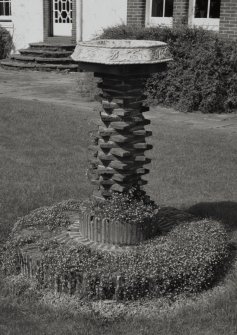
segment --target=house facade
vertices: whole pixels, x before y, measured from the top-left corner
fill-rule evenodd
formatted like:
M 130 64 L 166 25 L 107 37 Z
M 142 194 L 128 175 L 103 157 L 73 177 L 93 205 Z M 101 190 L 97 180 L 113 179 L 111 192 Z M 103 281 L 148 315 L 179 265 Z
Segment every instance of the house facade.
M 67 42 L 75 42 L 81 40 L 88 40 L 93 38 L 101 32 L 103 27 L 112 26 L 112 25 L 126 23 L 127 9 L 127 0 L 0 0 L 0 25 L 4 26 L 11 32 L 16 50 L 26 48 L 29 43 L 40 42 L 60 41 Z
M 237 41 L 237 0 L 132 0 L 128 1 L 128 23 L 132 24 L 135 20 L 137 24 L 148 26 L 154 26 L 158 25 L 173 26 L 181 23 L 186 24 L 191 27 L 200 27 L 218 32 L 223 38 L 231 39 Z M 134 19 L 133 13 L 135 6 L 139 12 L 140 16 Z
M 218 32 L 225 38 L 237 40 L 237 0 L 0 0 L 0 24 L 8 29 L 12 34 L 16 50 L 27 47 L 29 43 L 35 42 L 66 41 L 75 43 L 80 40 L 87 40 L 95 38 L 101 32 L 103 28 L 120 24 L 136 25 L 141 26 L 174 26 L 180 23 L 186 24 L 192 27 L 196 26 L 211 30 Z

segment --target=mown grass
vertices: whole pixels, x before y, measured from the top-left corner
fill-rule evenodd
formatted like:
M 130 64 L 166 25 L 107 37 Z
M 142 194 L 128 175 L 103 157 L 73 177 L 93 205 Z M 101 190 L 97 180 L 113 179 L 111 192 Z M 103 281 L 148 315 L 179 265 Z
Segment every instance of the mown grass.
M 18 216 L 24 215 L 33 209 L 42 206 L 51 204 L 56 201 L 75 197 L 80 199 L 90 195 L 90 186 L 86 179 L 87 155 L 86 149 L 89 141 L 89 133 L 91 117 L 88 113 L 76 109 L 35 102 L 29 102 L 12 99 L 1 99 L 0 106 L 0 158 L 0 224 L 11 226 Z
M 63 334 L 74 335 L 83 334 L 120 335 L 124 334 L 133 335 L 137 334 L 142 335 L 154 335 L 158 334 L 179 335 L 189 335 L 193 334 L 198 335 L 205 334 L 216 335 L 235 335 L 237 330 L 237 288 L 236 283 L 237 277 L 236 272 L 229 275 L 224 284 L 209 292 L 205 292 L 195 300 L 182 301 L 173 308 L 169 309 L 163 313 L 158 311 L 157 316 L 152 318 L 139 317 L 119 318 L 112 321 L 104 319 L 95 314 L 85 315 L 82 313 L 77 314 L 69 307 L 65 303 L 64 308 L 58 309 L 53 308 L 11 296 L 0 298 L 0 330 L 3 335 L 7 334 L 18 335 L 25 334 L 34 335 L 45 334 L 50 335 Z
M 74 317 L 62 312 L 58 312 L 46 307 L 42 307 L 37 304 L 18 302 L 14 299 L 7 298 L 0 300 L 0 333 L 3 335 L 7 334 L 12 335 L 40 335 L 45 334 L 56 335 L 75 334 L 79 335 L 94 334 L 103 334 L 103 322 L 94 318 L 90 318 L 83 315 L 79 315 Z
M 87 157 L 86 149 L 89 141 L 89 132 L 92 128 L 92 120 L 98 116 L 94 111 L 90 113 L 71 107 L 51 105 L 36 101 L 28 102 L 15 99 L 0 98 L 0 241 L 4 240 L 17 217 L 24 215 L 33 209 L 44 205 L 48 205 L 64 199 L 75 198 L 79 199 L 87 197 L 91 192 L 91 187 L 86 179 Z M 154 148 L 150 155 L 152 157 L 151 172 L 148 177 L 147 191 L 157 203 L 161 204 L 187 208 L 199 215 L 217 217 L 231 227 L 232 236 L 236 241 L 237 213 L 237 180 L 236 176 L 237 150 L 236 144 L 237 134 L 215 129 L 211 130 L 202 129 L 157 118 L 153 118 L 152 123 Z M 60 311 L 40 306 L 35 302 L 24 302 L 15 297 L 0 296 L 0 334 L 38 334 L 117 334 L 186 334 L 237 334 L 237 297 L 236 272 L 233 272 L 224 285 L 224 295 L 221 288 L 211 297 L 207 294 L 199 303 L 185 306 L 181 304 L 175 311 L 151 321 L 142 319 L 118 320 L 112 323 L 106 322 L 95 315 L 90 317 L 81 315 L 74 316 L 65 309 Z

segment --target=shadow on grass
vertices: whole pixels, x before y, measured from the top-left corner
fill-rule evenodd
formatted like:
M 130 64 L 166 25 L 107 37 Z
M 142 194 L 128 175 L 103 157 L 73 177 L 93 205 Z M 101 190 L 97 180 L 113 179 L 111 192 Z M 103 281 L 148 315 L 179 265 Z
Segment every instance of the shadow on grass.
M 221 201 L 219 202 L 205 202 L 199 203 L 190 207 L 190 208 L 186 209 L 187 212 L 199 218 L 211 218 L 222 222 L 225 226 L 227 230 L 231 237 L 231 242 L 237 249 L 237 202 L 229 201 Z
M 200 218 L 210 218 L 218 220 L 225 224 L 226 228 L 231 231 L 237 230 L 237 202 L 227 201 L 222 201 L 220 202 L 205 202 L 194 205 L 187 209 L 187 212 L 196 216 Z

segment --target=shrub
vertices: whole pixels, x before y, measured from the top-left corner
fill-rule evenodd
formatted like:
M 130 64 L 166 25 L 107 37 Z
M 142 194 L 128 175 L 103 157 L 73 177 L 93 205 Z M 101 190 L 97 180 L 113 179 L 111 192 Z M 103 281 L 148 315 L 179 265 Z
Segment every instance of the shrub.
M 51 231 L 55 230 L 61 227 L 67 227 L 70 223 L 68 216 L 63 211 L 79 209 L 81 203 L 75 200 L 69 200 L 60 203 L 53 206 L 39 208 L 33 211 L 29 214 L 19 219 L 15 224 L 14 231 L 19 231 L 23 229 L 30 228 L 34 228 L 47 227 Z
M 49 244 L 42 246 L 44 251 L 43 266 L 48 275 L 46 286 L 50 286 L 59 277 L 67 278 L 75 272 L 80 273 L 82 285 L 80 294 L 85 297 L 96 298 L 99 289 L 101 293 L 100 298 L 109 299 L 113 298 L 116 291 L 116 278 L 120 275 L 121 283 L 118 294 L 121 299 L 135 299 L 148 296 L 157 297 L 169 294 L 176 294 L 184 292 L 196 293 L 211 286 L 221 276 L 228 254 L 227 236 L 221 223 L 209 220 L 203 220 L 198 222 L 188 223 L 182 223 L 165 236 L 155 238 L 129 251 L 121 253 L 111 253 L 97 249 L 93 249 L 83 246 L 69 248 L 61 245 L 53 246 Z M 38 278 L 43 278 L 42 273 Z
M 224 228 L 222 224 L 216 221 L 208 220 L 203 220 L 194 222 L 184 223 L 176 227 L 167 236 L 166 242 L 160 247 L 155 240 L 148 244 L 143 257 L 147 256 L 147 262 L 150 262 L 148 254 L 154 255 L 154 266 L 162 271 L 157 271 L 155 276 L 158 283 L 162 282 L 164 292 L 171 292 L 175 291 L 180 292 L 188 291 L 193 292 L 197 292 L 203 289 L 211 286 L 220 275 L 226 260 L 228 253 L 228 239 Z
M 98 298 L 98 291 L 100 299 L 112 299 L 115 295 L 123 300 L 136 299 L 143 297 L 158 297 L 168 294 L 176 294 L 185 292 L 196 293 L 213 285 L 223 272 L 229 252 L 227 235 L 222 224 L 214 220 L 208 219 L 197 221 L 193 220 L 192 216 L 187 215 L 189 222 L 185 222 L 186 216 L 175 212 L 175 216 L 180 219 L 180 224 L 173 227 L 166 235 L 158 236 L 130 249 L 126 249 L 122 252 L 111 252 L 98 248 L 91 248 L 84 245 L 65 245 L 44 236 L 36 236 L 30 235 L 20 239 L 13 233 L 5 247 L 2 257 L 2 267 L 7 275 L 17 274 L 17 249 L 25 246 L 29 243 L 32 249 L 35 245 L 41 256 L 41 266 L 37 267 L 35 274 L 39 284 L 44 287 L 54 287 L 56 281 L 60 281 L 61 285 L 68 286 L 63 283 L 74 281 L 76 275 L 81 284 L 78 293 L 81 297 Z M 152 217 L 152 211 L 156 211 L 155 207 L 144 199 L 142 201 L 130 195 L 121 196 L 117 195 L 111 202 L 111 207 L 107 214 L 125 221 L 125 225 L 127 218 L 137 224 L 142 220 Z M 57 208 L 78 208 L 79 202 L 71 202 L 51 207 L 51 210 Z M 104 206 L 108 207 L 108 202 L 95 205 L 94 210 L 100 212 Z M 163 223 L 165 220 L 165 213 L 167 212 L 169 222 L 171 209 L 167 209 L 160 214 Z M 159 210 L 153 223 L 159 226 Z M 138 204 L 140 203 L 139 216 L 134 215 Z M 43 216 L 43 225 L 45 226 L 47 219 Z M 59 226 L 65 222 L 65 218 L 61 217 L 62 222 Z M 120 287 L 116 285 L 119 276 Z M 28 226 L 22 226 L 23 230 Z
M 11 36 L 9 32 L 4 28 L 0 26 L 0 59 L 3 59 L 7 57 L 10 53 L 13 47 L 12 37 Z
M 67 228 L 71 223 L 67 213 L 65 211 L 75 210 L 80 208 L 81 202 L 76 200 L 67 200 L 52 206 L 39 208 L 33 211 L 29 214 L 19 219 L 14 226 L 14 227 L 5 244 L 0 249 L 0 264 L 6 275 L 16 274 L 18 271 L 18 256 L 17 249 L 20 248 L 31 245 L 31 246 L 36 245 L 41 241 L 43 237 L 50 239 L 55 232 L 59 232 L 63 228 Z
M 39 297 L 39 292 L 37 289 L 37 285 L 38 285 L 37 281 L 33 278 L 28 278 L 20 274 L 21 275 L 11 276 L 5 277 L 3 280 L 1 290 L 1 294 L 7 295 L 8 296 L 10 295 L 20 297 L 24 299 L 29 301 L 29 300 L 33 301 Z
M 147 88 L 148 102 L 155 104 L 162 104 L 175 107 L 180 110 L 186 112 L 200 111 L 204 113 L 212 113 L 229 112 L 234 111 L 237 107 L 237 45 L 230 42 L 221 40 L 213 33 L 200 29 L 192 29 L 181 26 L 175 29 L 158 27 L 154 28 L 135 28 L 122 25 L 115 27 L 105 29 L 101 38 L 124 39 L 143 39 L 158 40 L 167 42 L 173 57 L 173 61 L 169 63 L 167 72 L 164 72 L 153 75 L 147 82 Z

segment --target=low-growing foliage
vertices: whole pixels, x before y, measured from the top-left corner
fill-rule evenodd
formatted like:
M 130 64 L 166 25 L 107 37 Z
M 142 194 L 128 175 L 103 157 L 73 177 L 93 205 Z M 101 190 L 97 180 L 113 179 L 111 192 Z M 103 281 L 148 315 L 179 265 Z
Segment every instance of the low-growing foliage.
M 114 221 L 119 222 L 124 224 L 128 223 L 139 226 L 143 231 L 144 235 L 147 237 L 154 236 L 157 232 L 158 223 L 155 220 L 155 216 L 159 210 L 158 206 L 157 206 L 146 196 L 141 191 L 134 188 L 126 193 L 122 193 L 114 192 L 111 197 L 104 202 L 92 200 L 87 203 L 87 207 L 89 204 L 89 210 L 97 216 L 101 216 L 102 218 L 106 218 L 110 221 Z
M 67 200 L 69 201 L 62 202 L 53 206 L 40 208 L 33 211 L 29 214 L 23 217 L 17 221 L 15 225 L 14 230 L 21 230 L 25 228 L 34 227 L 38 228 L 41 227 L 47 227 L 51 231 L 61 227 L 67 227 L 70 223 L 68 218 L 63 211 L 79 209 L 80 205 L 80 202 L 73 200 Z
M 44 258 L 44 263 L 50 273 L 49 278 L 53 278 L 77 271 L 83 277 L 84 283 L 82 294 L 91 298 L 96 297 L 97 290 L 101 290 L 101 298 L 111 299 L 115 293 L 117 275 L 121 277 L 121 284 L 119 295 L 121 299 L 135 299 L 146 296 L 161 296 L 168 293 L 197 292 L 209 287 L 219 278 L 228 255 L 227 237 L 224 228 L 219 222 L 208 220 L 204 220 L 191 223 L 182 223 L 165 236 L 156 238 L 140 245 L 131 251 L 115 254 L 87 248 L 83 246 L 79 248 L 74 247 L 70 249 L 63 246 L 53 247 L 49 246 L 45 249 Z
M 4 28 L 0 26 L 0 59 L 3 59 L 7 57 L 10 53 L 13 47 L 12 37 L 11 36 L 9 32 Z
M 173 228 L 167 235 L 158 236 L 143 243 L 129 250 L 118 253 L 114 253 L 81 245 L 77 246 L 67 246 L 51 240 L 46 240 L 42 237 L 37 240 L 37 246 L 41 254 L 41 264 L 36 274 L 39 284 L 43 287 L 53 288 L 56 280 L 60 279 L 62 284 L 76 275 L 80 280 L 81 284 L 77 293 L 82 297 L 96 299 L 99 293 L 100 299 L 112 299 L 115 295 L 122 300 L 129 300 L 144 297 L 158 297 L 170 294 L 176 294 L 186 292 L 194 293 L 210 287 L 220 277 L 229 253 L 227 236 L 223 225 L 215 220 L 204 220 L 181 223 Z M 5 272 L 9 275 L 17 272 L 17 258 L 16 253 L 17 249 L 30 241 L 11 240 L 7 245 L 2 261 Z M 120 287 L 117 286 L 118 276 L 120 280 Z
M 34 301 L 39 295 L 38 284 L 37 280 L 34 278 L 29 278 L 21 274 L 17 275 L 14 275 L 5 277 L 2 282 L 1 293 L 7 296 L 11 295 L 16 297 L 20 296 L 25 299 Z
M 42 241 L 47 237 L 51 237 L 51 234 L 69 226 L 70 222 L 69 218 L 65 211 L 79 209 L 81 202 L 74 200 L 68 200 L 49 207 L 44 207 L 34 210 L 29 214 L 19 219 L 14 226 L 14 227 L 5 244 L 1 247 L 0 262 L 6 275 L 16 274 L 18 270 L 18 260 L 17 249 L 25 246 L 42 244 Z
M 155 74 L 147 81 L 147 88 L 148 102 L 155 104 L 163 104 L 168 106 L 172 106 L 182 111 L 187 112 L 200 111 L 204 113 L 211 113 L 230 112 L 236 110 L 237 106 L 237 49 L 236 44 L 219 39 L 216 34 L 200 29 L 191 29 L 187 27 L 165 28 L 158 27 L 146 28 L 128 27 L 124 25 L 105 29 L 101 38 L 118 39 L 140 39 L 158 40 L 168 43 L 169 48 L 173 57 L 173 61 L 168 64 L 168 71 Z

